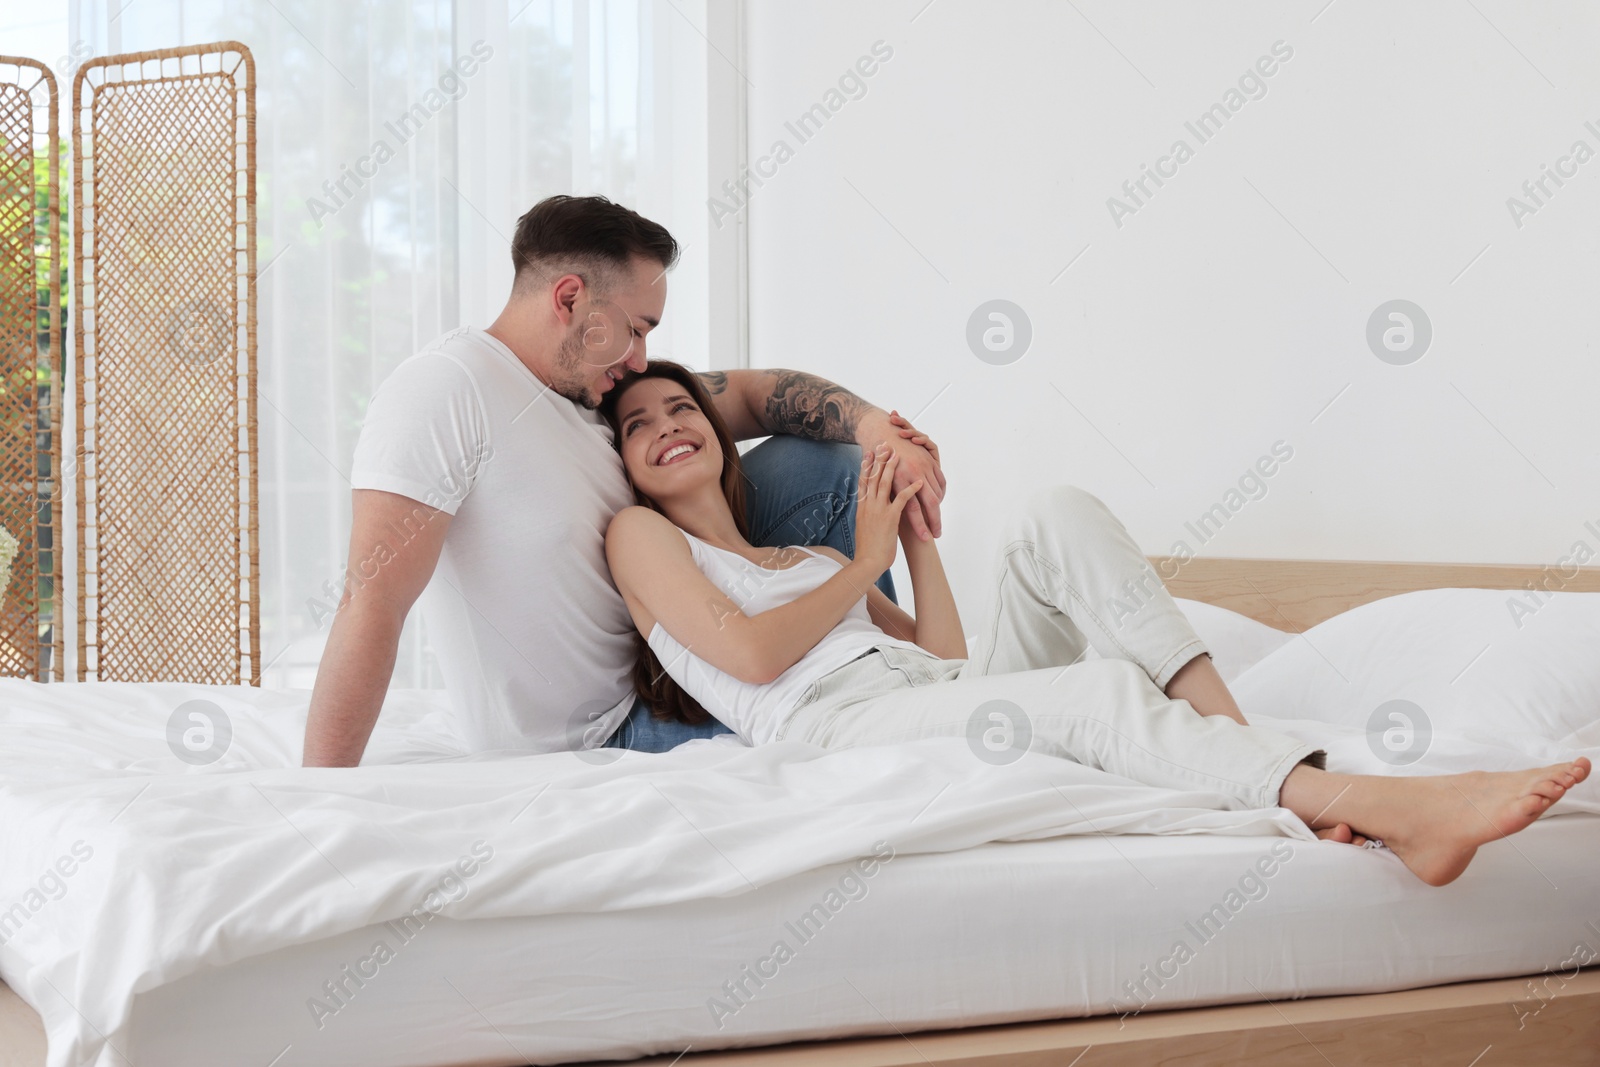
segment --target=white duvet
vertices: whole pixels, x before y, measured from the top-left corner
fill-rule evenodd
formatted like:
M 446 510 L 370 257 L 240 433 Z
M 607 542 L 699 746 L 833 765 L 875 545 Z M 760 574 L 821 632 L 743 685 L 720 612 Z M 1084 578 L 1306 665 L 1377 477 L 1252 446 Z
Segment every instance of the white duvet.
M 956 850 L 984 842 L 1082 834 L 1271 834 L 1308 839 L 1304 825 L 1286 811 L 1229 812 L 1218 795 L 1157 790 L 1053 758 L 1031 755 L 1001 769 L 974 758 L 963 739 L 833 753 L 795 742 L 750 749 L 736 744 L 696 743 L 663 755 L 603 752 L 460 757 L 442 715 L 424 694 L 392 696 L 367 758 L 386 763 L 352 772 L 297 767 L 308 694 L 178 685 L 38 684 L 0 681 L 0 950 L 0 976 L 44 1016 L 52 1066 L 126 1064 L 121 1051 L 133 996 L 203 969 L 386 921 L 416 929 L 438 914 L 460 919 L 617 910 L 733 895 L 807 870 L 860 857 Z M 174 709 L 195 698 L 210 700 L 225 713 L 233 735 L 226 757 L 206 768 L 188 766 L 167 748 L 167 723 Z
M 1081 834 L 1222 834 L 1312 837 L 1288 811 L 1228 812 L 1222 796 L 1155 789 L 1033 753 L 1004 768 L 975 759 L 962 738 L 832 753 L 793 741 L 750 750 L 727 739 L 692 744 L 663 755 L 611 752 L 461 756 L 437 693 L 391 693 L 360 772 L 299 769 L 308 693 L 177 685 L 0 683 L 0 977 L 44 1016 L 52 1067 L 120 1065 L 133 997 L 196 972 L 389 921 L 399 943 L 437 914 L 462 919 L 609 911 L 728 896 L 838 862 L 891 854 L 948 852 L 982 843 Z M 1535 766 L 1583 753 L 1600 763 L 1600 595 L 1557 594 L 1531 619 L 1507 614 L 1504 592 L 1444 590 L 1392 598 L 1348 612 L 1292 639 L 1235 615 L 1224 630 L 1195 618 L 1250 718 L 1326 748 L 1331 771 L 1402 774 Z M 203 768 L 184 762 L 181 706 L 207 699 L 232 731 L 223 758 Z M 1387 710 L 1399 698 L 1428 735 L 1416 762 L 1396 764 Z M 1600 812 L 1600 780 L 1590 780 L 1551 810 Z

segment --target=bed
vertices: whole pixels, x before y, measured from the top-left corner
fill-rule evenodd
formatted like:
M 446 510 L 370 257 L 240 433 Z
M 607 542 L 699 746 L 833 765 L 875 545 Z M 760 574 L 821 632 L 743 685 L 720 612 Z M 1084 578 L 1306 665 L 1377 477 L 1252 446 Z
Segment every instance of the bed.
M 659 1054 L 658 1063 L 1000 1064 L 1480 1062 L 1586 1064 L 1600 1043 L 1600 895 L 1600 802 L 1583 803 L 1482 854 L 1466 878 L 1442 891 L 1422 888 L 1388 856 L 1307 841 L 1278 819 L 1230 820 L 1178 796 L 1160 825 L 1141 820 L 1137 795 L 1123 803 L 1020 762 L 1039 794 L 1077 797 L 1071 805 L 1030 803 L 945 749 L 904 753 L 883 790 L 859 786 L 866 763 L 783 760 L 706 746 L 680 757 L 681 784 L 634 768 L 659 757 L 562 756 L 562 771 L 523 797 L 509 780 L 504 800 L 517 815 L 562 800 L 564 784 L 613 779 L 662 794 L 647 818 L 621 804 L 613 821 L 553 852 L 486 863 L 424 935 L 338 911 L 339 878 L 380 878 L 378 859 L 333 850 L 311 800 L 285 801 L 294 747 L 296 696 L 212 691 L 208 699 L 235 710 L 237 744 L 271 811 L 240 832 L 278 835 L 283 879 L 305 878 L 330 900 L 232 928 L 196 910 L 210 953 L 180 974 L 127 971 L 134 950 L 106 956 L 106 976 L 134 974 L 125 1017 L 112 1026 L 78 995 L 76 1030 L 89 1048 L 100 1029 L 116 1039 L 93 1050 L 97 1063 L 428 1064 L 604 1061 Z M 1548 629 L 1575 592 L 1600 592 L 1600 571 L 1347 562 L 1152 559 L 1174 593 L 1274 627 L 1278 645 L 1233 682 L 1249 715 L 1255 674 L 1312 676 L 1333 650 L 1322 636 L 1287 637 L 1381 598 L 1423 589 L 1524 591 L 1523 630 Z M 441 761 L 423 775 L 493 779 L 506 762 L 456 759 L 435 698 L 413 693 L 385 713 L 401 728 L 374 741 L 380 761 Z M 216 780 L 202 773 L 136 792 L 120 750 L 152 742 L 130 736 L 105 740 L 94 785 L 121 825 L 161 834 L 163 807 Z M 93 732 L 111 734 L 125 708 L 180 706 L 199 687 L 107 687 L 73 700 Z M 45 1064 L 42 1020 L 20 997 L 0 988 L 0 1066 Z M 517 860 L 547 880 L 526 890 L 557 898 L 597 877 L 619 895 L 588 895 L 538 915 L 490 882 Z M 1369 758 L 1369 730 L 1324 719 L 1282 719 L 1353 764 Z M 689 797 L 738 777 L 748 834 L 707 823 Z M 809 832 L 806 811 L 774 800 L 774 782 L 813 799 L 861 833 L 849 840 Z M 1435 762 L 1394 768 L 1395 774 L 1449 768 L 1448 760 L 1493 761 L 1496 748 L 1439 730 Z M 171 872 L 145 871 L 108 845 L 131 916 Z M 89 902 L 121 899 L 71 880 L 61 903 L 32 916 L 31 938 Z M 1561 747 L 1545 728 L 1503 738 L 1510 766 Z M 0 949 L 0 974 L 28 976 L 36 1003 L 51 996 L 18 957 L 21 941 Z M 1445 684 L 1494 689 L 1488 649 Z M 306 936 L 267 951 L 248 939 L 255 926 L 299 926 Z M 873 828 L 893 824 L 897 847 L 864 869 Z M 426 834 L 428 811 L 417 810 L 385 831 L 395 837 Z M 374 965 L 370 946 L 383 938 L 404 949 Z M 374 805 L 411 767 L 356 800 Z M 1600 745 L 1580 723 L 1564 747 Z M 9 859 L 24 842 L 3 828 Z M 674 864 L 672 856 L 693 849 L 697 864 Z M 63 1026 L 62 1004 L 40 1003 Z M 760 847 L 781 830 L 785 849 Z M 931 790 L 930 767 L 949 780 Z M 55 836 L 68 856 L 70 827 Z M 228 793 L 207 802 L 229 811 Z

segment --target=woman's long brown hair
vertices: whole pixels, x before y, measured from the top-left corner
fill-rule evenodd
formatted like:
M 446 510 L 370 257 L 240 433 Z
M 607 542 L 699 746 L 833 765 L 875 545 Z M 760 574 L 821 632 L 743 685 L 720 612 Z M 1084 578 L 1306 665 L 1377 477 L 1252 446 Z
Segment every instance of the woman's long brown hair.
M 614 447 L 621 452 L 622 436 L 618 407 L 623 392 L 637 381 L 654 378 L 666 379 L 682 386 L 710 423 L 723 456 L 721 488 L 741 537 L 749 537 L 743 472 L 737 447 L 711 396 L 696 373 L 683 365 L 667 360 L 650 360 L 643 372 L 630 372 L 602 397 L 600 412 L 612 429 Z M 668 675 L 644 637 L 635 629 L 637 656 L 632 678 L 635 692 L 657 719 L 699 725 L 712 717 Z M 635 488 L 636 503 L 661 513 L 659 505 Z

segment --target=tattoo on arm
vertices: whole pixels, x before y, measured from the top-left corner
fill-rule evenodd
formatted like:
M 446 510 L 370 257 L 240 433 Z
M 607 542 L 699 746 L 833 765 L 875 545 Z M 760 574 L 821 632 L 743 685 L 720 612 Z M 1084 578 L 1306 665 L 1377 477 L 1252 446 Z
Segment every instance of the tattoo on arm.
M 771 371 L 773 387 L 765 405 L 764 428 L 773 433 L 785 433 L 816 440 L 854 442 L 859 420 L 872 406 L 845 388 L 815 375 L 789 370 Z
M 726 372 L 699 372 L 697 375 L 703 385 L 711 395 L 717 395 L 725 393 L 728 383 Z

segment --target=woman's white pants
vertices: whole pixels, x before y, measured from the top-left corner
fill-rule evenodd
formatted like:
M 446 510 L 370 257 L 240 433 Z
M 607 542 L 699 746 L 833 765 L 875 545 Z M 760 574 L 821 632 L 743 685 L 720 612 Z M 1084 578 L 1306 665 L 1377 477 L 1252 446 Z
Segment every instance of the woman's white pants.
M 1223 715 L 1201 716 L 1185 701 L 1169 699 L 1162 690 L 1180 668 L 1206 649 L 1121 523 L 1095 496 L 1074 487 L 1059 486 L 1035 493 L 1008 527 L 994 574 L 994 602 L 968 660 L 948 660 L 893 647 L 876 650 L 822 677 L 808 689 L 777 735 L 832 747 L 853 747 L 939 736 L 966 736 L 976 758 L 1001 765 L 1032 748 L 1150 785 L 1221 792 L 1240 808 L 1274 807 L 1283 780 L 1302 759 L 1321 764 L 1315 748 L 1267 729 L 1241 725 Z M 1103 659 L 1084 659 L 1091 646 Z

